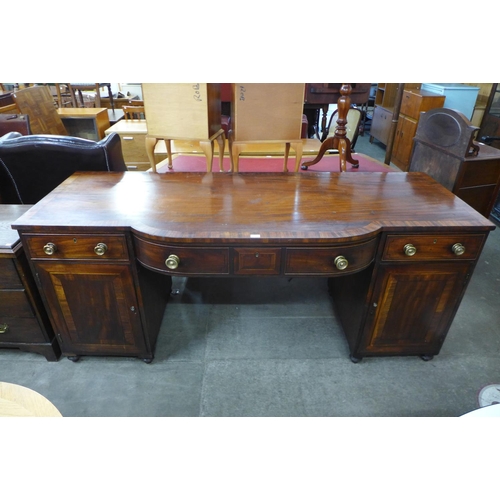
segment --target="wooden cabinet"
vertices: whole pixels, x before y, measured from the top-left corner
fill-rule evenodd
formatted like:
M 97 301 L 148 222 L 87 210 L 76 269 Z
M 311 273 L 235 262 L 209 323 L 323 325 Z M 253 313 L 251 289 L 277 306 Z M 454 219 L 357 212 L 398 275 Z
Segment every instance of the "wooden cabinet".
M 427 175 L 419 172 L 389 172 L 379 176 L 336 173 L 321 175 L 245 174 L 235 187 L 235 176 L 180 173 L 165 181 L 165 176 L 145 173 L 77 172 L 15 223 L 32 266 L 64 353 L 74 358 L 82 354 L 135 356 L 151 360 L 172 276 L 321 276 L 328 278 L 353 361 L 365 356 L 404 355 L 432 356 L 438 354 L 489 232 L 496 226 Z M 87 197 L 92 188 L 92 201 Z
M 0 205 L 0 348 L 13 348 L 41 354 L 49 361 L 57 361 L 61 353 L 48 317 L 39 294 L 17 231 L 10 229 L 10 224 L 28 210 L 31 206 L 23 205 Z
M 414 89 L 404 91 L 395 135 L 391 161 L 403 171 L 407 171 L 409 167 L 413 141 L 417 129 L 420 113 L 435 108 L 440 108 L 444 105 L 445 96 L 432 93 L 427 91 Z
M 106 108 L 59 108 L 57 112 L 61 119 L 69 135 L 83 138 L 95 141 L 105 138 L 105 132 L 110 126 L 109 116 Z
M 382 240 L 382 251 L 375 265 L 363 272 L 329 281 L 330 291 L 336 302 L 348 341 L 353 361 L 359 361 L 363 356 L 382 355 L 420 355 L 426 360 L 439 353 L 485 241 L 485 234 L 388 234 Z
M 146 149 L 146 142 L 147 126 L 145 120 L 120 120 L 105 131 L 106 136 L 115 131 L 120 136 L 123 156 L 126 165 L 129 170 L 142 171 L 147 170 L 151 167 Z M 154 156 L 156 164 L 168 158 L 167 155 L 164 141 L 159 141 L 155 146 Z M 159 152 L 161 148 L 165 152 Z
M 171 281 L 169 277 L 162 277 L 162 283 L 158 279 L 158 274 L 153 275 L 146 269 L 137 270 L 133 260 L 129 259 L 129 243 L 126 235 L 94 234 L 45 234 L 25 237 L 25 245 L 30 254 L 35 274 L 51 317 L 63 355 L 75 361 L 82 355 L 136 356 L 149 363 L 153 358 L 154 347 Z M 148 281 L 146 296 L 136 293 L 140 281 Z
M 400 84 L 396 83 L 378 83 L 375 95 L 375 107 L 370 132 L 370 143 L 375 139 L 387 146 L 394 113 L 394 109 Z M 421 84 L 415 83 L 403 83 L 405 89 L 419 89 Z

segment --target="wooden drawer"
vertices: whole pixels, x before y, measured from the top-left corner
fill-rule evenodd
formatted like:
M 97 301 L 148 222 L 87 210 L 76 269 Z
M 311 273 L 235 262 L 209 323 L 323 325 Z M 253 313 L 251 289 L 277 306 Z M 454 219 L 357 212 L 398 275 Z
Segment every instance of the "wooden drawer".
M 23 286 L 20 278 L 15 266 L 13 259 L 7 258 L 6 259 L 0 258 L 0 289 L 5 289 L 20 288 Z
M 34 315 L 33 310 L 27 297 L 24 290 L 4 290 L 0 292 L 0 318 L 8 316 L 13 317 L 33 317 Z
M 38 342 L 42 343 L 46 342 L 38 322 L 35 317 L 27 318 L 20 318 L 0 315 L 0 333 L 0 346 L 4 343 L 18 343 L 20 342 L 30 344 Z
M 150 163 L 146 152 L 145 143 L 146 134 L 120 133 L 123 156 L 126 163 Z
M 235 248 L 233 251 L 233 258 L 234 274 L 239 275 L 279 275 L 281 262 L 281 248 Z
M 290 275 L 331 275 L 344 274 L 361 270 L 365 268 L 374 260 L 378 239 L 376 238 L 360 244 L 323 248 L 295 248 L 286 250 L 286 257 L 285 274 Z M 341 257 L 345 258 L 348 265 L 344 268 L 342 264 L 342 259 L 337 260 L 339 266 L 337 268 L 336 259 Z
M 210 248 L 180 247 L 160 244 L 147 241 L 139 238 L 135 238 L 137 260 L 145 266 L 161 272 L 176 275 L 229 275 L 229 248 Z M 175 267 L 167 267 L 166 261 L 171 256 L 177 257 L 178 261 Z
M 26 242 L 33 259 L 101 259 L 128 260 L 128 253 L 125 236 L 111 235 L 84 235 L 72 234 L 70 235 L 59 235 L 27 236 Z M 47 254 L 43 248 L 50 243 L 54 245 L 55 249 L 52 255 Z M 102 256 L 96 253 L 100 244 L 105 246 Z
M 382 257 L 382 261 L 418 261 L 441 260 L 474 260 L 478 257 L 483 245 L 484 239 L 484 235 L 466 235 L 462 234 L 448 235 L 391 235 L 387 237 Z M 457 243 L 465 248 L 462 254 L 454 254 L 454 247 Z M 413 255 L 407 255 L 405 252 L 406 245 L 412 245 L 416 250 Z

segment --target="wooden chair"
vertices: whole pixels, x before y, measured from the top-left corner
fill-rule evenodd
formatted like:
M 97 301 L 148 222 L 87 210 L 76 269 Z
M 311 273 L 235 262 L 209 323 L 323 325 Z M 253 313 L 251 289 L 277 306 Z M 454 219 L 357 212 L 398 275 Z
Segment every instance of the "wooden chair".
M 95 107 L 101 108 L 100 89 L 107 86 L 110 103 L 111 107 L 114 111 L 114 103 L 113 96 L 110 83 L 70 83 L 67 84 L 75 102 L 76 102 L 76 96 L 77 92 L 80 99 L 81 107 L 85 107 L 83 98 L 82 91 L 88 90 L 95 91 Z
M 15 92 L 13 94 L 16 105 L 20 113 L 29 116 L 31 130 L 33 134 L 69 135 L 60 117 L 57 112 L 53 98 L 48 87 L 44 86 L 38 86 L 28 87 Z
M 234 83 L 231 107 L 231 128 L 228 138 L 232 171 L 238 172 L 239 155 L 247 149 L 251 143 L 285 143 L 283 171 L 288 172 L 287 165 L 290 148 L 294 149 L 296 154 L 295 171 L 298 171 L 302 157 L 303 142 L 301 138 L 303 115 L 303 108 L 305 84 L 270 84 L 248 83 Z
M 124 116 L 125 120 L 136 120 L 145 119 L 145 114 L 144 101 L 140 100 L 132 100 L 126 105 L 122 105 L 122 111 L 124 112 Z
M 171 146 L 171 140 L 187 140 L 198 141 L 205 155 L 207 163 L 207 173 L 212 171 L 214 144 L 216 140 L 219 147 L 219 160 L 220 170 L 223 171 L 223 160 L 225 145 L 225 135 L 221 125 L 221 115 L 220 84 L 209 84 L 189 83 L 185 84 L 143 83 L 142 88 L 147 126 L 146 149 L 152 169 L 156 173 L 156 164 L 154 156 L 154 150 L 158 141 L 164 139 L 166 145 L 169 169 L 173 169 Z

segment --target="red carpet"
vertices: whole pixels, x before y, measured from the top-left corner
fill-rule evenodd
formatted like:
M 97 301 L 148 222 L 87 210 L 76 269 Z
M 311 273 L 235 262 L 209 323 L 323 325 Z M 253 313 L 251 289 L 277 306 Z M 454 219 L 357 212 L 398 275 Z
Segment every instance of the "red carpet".
M 268 157 L 250 158 L 240 156 L 239 163 L 239 172 L 282 172 L 284 159 L 281 157 Z M 179 155 L 173 159 L 173 169 L 169 170 L 166 164 L 157 170 L 161 173 L 176 172 L 206 172 L 206 160 L 204 156 Z M 359 168 L 353 168 L 348 162 L 347 167 L 347 171 L 378 172 L 392 171 L 392 169 L 374 159 L 362 154 L 353 154 L 353 158 L 360 160 Z M 340 172 L 340 166 L 339 157 L 335 155 L 325 155 L 318 163 L 309 167 L 307 171 L 299 170 L 302 173 L 323 171 L 336 172 Z M 289 157 L 287 165 L 289 172 L 294 172 L 295 166 L 295 157 Z M 219 158 L 214 156 L 212 172 L 219 173 Z M 230 159 L 225 157 L 223 163 L 224 170 L 228 171 L 230 167 Z M 315 159 L 312 157 L 303 157 L 302 163 Z

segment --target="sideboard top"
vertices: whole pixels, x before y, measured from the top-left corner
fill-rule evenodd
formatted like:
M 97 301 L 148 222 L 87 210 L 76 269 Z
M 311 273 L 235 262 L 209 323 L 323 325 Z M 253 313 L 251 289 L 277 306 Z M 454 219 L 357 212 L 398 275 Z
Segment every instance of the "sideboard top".
M 62 231 L 114 231 L 129 230 L 159 240 L 218 242 L 282 242 L 289 239 L 306 243 L 357 240 L 369 237 L 381 231 L 419 231 L 434 228 L 438 231 L 456 231 L 493 230 L 496 226 L 424 173 L 375 172 L 309 173 L 287 174 L 278 173 L 232 174 L 178 173 L 158 174 L 147 172 L 80 172 L 73 175 L 16 221 L 12 227 L 27 232 L 43 228 L 49 232 Z

